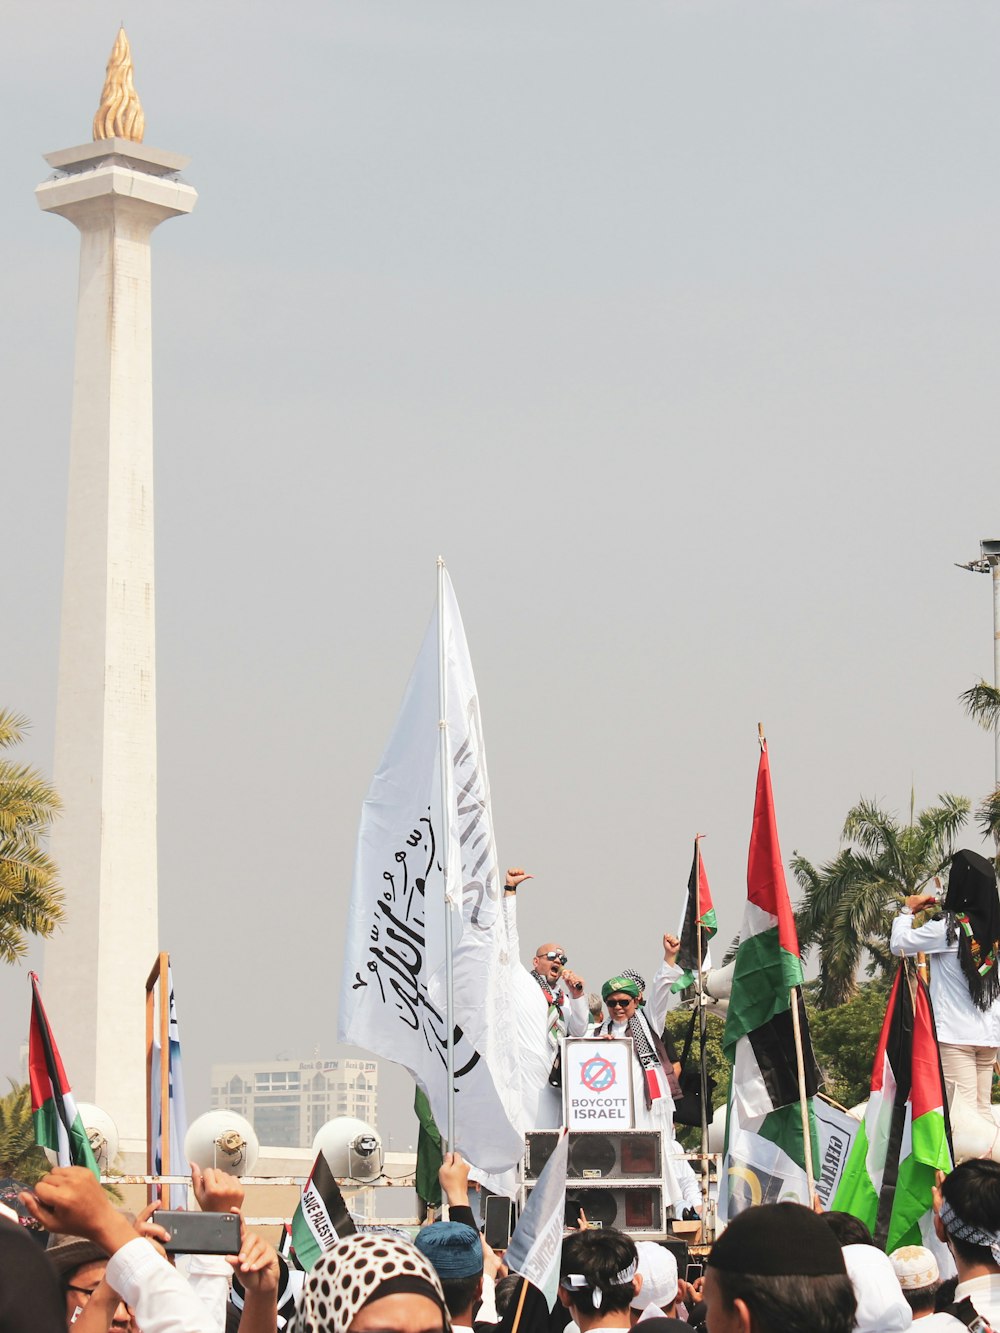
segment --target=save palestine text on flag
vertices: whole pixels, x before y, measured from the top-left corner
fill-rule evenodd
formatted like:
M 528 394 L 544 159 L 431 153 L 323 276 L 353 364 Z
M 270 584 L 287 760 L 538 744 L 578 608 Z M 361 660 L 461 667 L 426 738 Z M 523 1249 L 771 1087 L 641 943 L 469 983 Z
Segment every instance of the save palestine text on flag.
M 811 1099 L 819 1084 L 800 988 L 803 975 L 793 914 L 788 895 L 776 826 L 766 743 L 762 741 L 748 862 L 748 897 L 742 926 L 723 1041 L 725 1052 L 733 1067 L 719 1215 L 730 1218 L 750 1204 L 788 1199 L 808 1204 L 809 1198 L 791 999 L 793 988 L 799 1013 L 807 1098 Z M 818 1174 L 817 1134 L 809 1100 L 812 1173 Z
M 831 1207 L 852 1214 L 867 1224 L 878 1246 L 889 1252 L 903 1245 L 926 1245 L 931 1235 L 932 1190 L 937 1170 L 951 1172 L 953 1162 L 941 1064 L 928 989 L 918 976 L 912 998 L 904 964 L 900 964 L 893 984 L 873 1066 L 869 1103 Z

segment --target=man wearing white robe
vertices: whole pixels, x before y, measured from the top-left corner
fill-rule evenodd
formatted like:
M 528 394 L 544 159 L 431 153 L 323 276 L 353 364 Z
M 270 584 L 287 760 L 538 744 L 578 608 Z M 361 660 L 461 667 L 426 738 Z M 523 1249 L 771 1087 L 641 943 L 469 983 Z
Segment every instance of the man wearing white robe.
M 554 943 L 540 944 L 529 968 L 521 965 L 516 915 L 516 895 L 518 887 L 531 877 L 518 867 L 507 870 L 504 895 L 516 1030 L 514 1034 L 519 1045 L 522 1085 L 523 1131 L 558 1128 L 563 1122 L 562 1090 L 549 1082 L 558 1052 L 558 1037 L 585 1035 L 589 1022 L 588 998 L 583 980 L 566 966 L 566 950 Z

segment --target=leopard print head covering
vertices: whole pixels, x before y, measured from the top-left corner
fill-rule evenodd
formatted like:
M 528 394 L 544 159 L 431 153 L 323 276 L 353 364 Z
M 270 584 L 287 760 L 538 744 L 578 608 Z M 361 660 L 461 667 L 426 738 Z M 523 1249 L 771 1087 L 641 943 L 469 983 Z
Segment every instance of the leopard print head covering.
M 351 1234 L 322 1255 L 306 1278 L 295 1321 L 291 1326 L 292 1333 L 346 1333 L 359 1310 L 371 1300 L 402 1291 L 425 1295 L 440 1307 L 443 1333 L 450 1333 L 450 1322 L 439 1278 L 431 1265 L 412 1244 L 387 1234 Z

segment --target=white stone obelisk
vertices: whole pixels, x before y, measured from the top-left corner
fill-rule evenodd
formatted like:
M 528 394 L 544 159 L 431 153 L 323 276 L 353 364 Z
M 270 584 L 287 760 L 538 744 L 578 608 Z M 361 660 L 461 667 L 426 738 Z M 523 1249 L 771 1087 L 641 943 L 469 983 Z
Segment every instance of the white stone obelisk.
M 132 87 L 130 52 L 122 30 L 113 51 L 94 135 L 105 125 L 109 134 L 87 145 L 45 155 L 56 174 L 35 191 L 41 209 L 67 217 L 80 231 L 81 241 L 54 776 L 65 810 L 55 825 L 50 845 L 65 887 L 65 923 L 45 947 L 43 996 L 76 1099 L 96 1102 L 115 1119 L 125 1148 L 134 1149 L 146 1134 L 144 985 L 158 951 L 151 293 L 150 240 L 162 220 L 191 212 L 197 192 L 177 178 L 187 159 L 141 145 L 142 113 Z

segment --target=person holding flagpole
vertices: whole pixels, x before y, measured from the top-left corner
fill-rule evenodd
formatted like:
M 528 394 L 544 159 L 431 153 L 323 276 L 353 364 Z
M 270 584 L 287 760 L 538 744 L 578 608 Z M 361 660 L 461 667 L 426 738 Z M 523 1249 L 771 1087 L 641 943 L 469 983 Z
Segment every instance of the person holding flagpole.
M 970 1112 L 994 1126 L 990 1109 L 993 1068 L 1000 1048 L 1000 901 L 993 862 L 972 850 L 960 850 L 952 858 L 947 890 L 942 904 L 934 894 L 908 895 L 891 927 L 890 948 L 898 957 L 927 953 L 931 961 L 930 988 L 944 1077 Z M 918 925 L 915 916 L 929 909 L 937 913 Z
M 508 935 L 508 949 L 512 970 L 512 987 L 516 1019 L 516 1032 L 521 1056 L 523 1123 L 524 1130 L 559 1128 L 563 1121 L 561 1087 L 561 1039 L 566 1036 L 583 1037 L 589 1025 L 589 1004 L 584 980 L 567 967 L 568 955 L 559 944 L 547 943 L 538 946 L 530 970 L 519 964 L 519 941 L 516 917 L 516 894 L 519 886 L 532 877 L 520 867 L 511 867 L 506 873 L 503 899 Z

